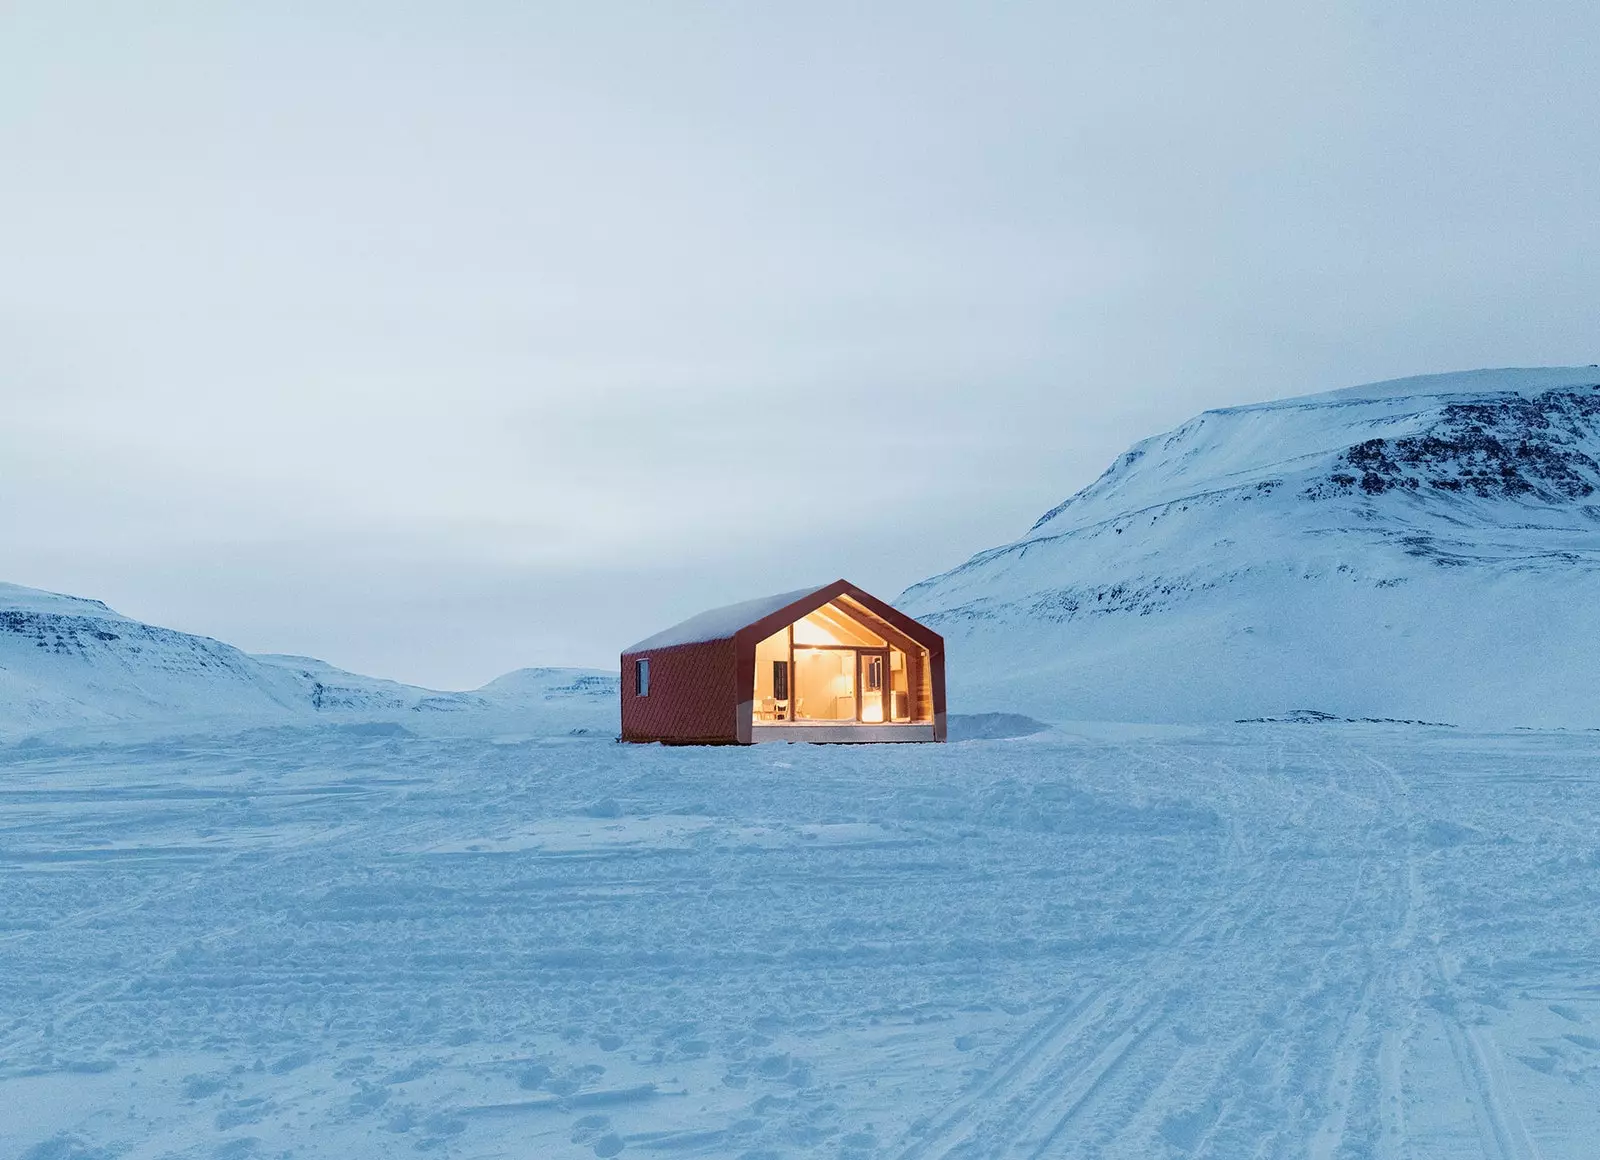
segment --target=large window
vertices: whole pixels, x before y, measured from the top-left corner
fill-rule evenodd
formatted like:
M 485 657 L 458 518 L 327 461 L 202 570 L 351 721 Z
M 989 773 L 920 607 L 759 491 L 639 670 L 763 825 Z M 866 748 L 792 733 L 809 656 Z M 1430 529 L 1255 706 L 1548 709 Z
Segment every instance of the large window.
M 790 627 L 786 626 L 757 645 L 753 716 L 756 723 L 786 722 L 793 719 L 790 672 L 791 652 Z
M 756 644 L 752 715 L 755 725 L 810 722 L 879 724 L 931 721 L 931 695 L 927 650 L 845 597 L 811 613 Z
M 796 718 L 802 720 L 833 721 L 856 721 L 857 717 L 856 651 L 850 648 L 797 646 L 794 651 L 795 667 Z

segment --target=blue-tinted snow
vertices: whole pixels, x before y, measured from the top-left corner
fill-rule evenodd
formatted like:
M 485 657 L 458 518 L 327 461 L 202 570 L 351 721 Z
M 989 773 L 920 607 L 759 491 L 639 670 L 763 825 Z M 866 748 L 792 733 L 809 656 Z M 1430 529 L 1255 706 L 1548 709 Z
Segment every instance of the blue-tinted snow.
M 1535 399 L 1504 374 L 1466 401 L 1405 386 L 1349 402 L 1216 411 L 1136 449 L 1030 535 L 914 591 L 950 640 L 954 745 L 687 749 L 616 745 L 616 674 L 523 669 L 472 693 L 432 693 L 128 621 L 95 602 L 0 587 L 0 1157 L 592 1157 L 1231 1157 L 1590 1157 L 1600 1123 L 1600 732 L 1473 730 L 1487 712 L 1579 721 L 1593 711 L 1600 598 L 1596 510 L 1582 489 L 1600 469 L 1586 374 Z M 1246 715 L 1287 719 L 1223 725 L 1071 725 L 1097 711 L 1169 721 Z M 1359 716 L 1455 721 L 1462 729 L 1356 722 Z M 1355 453 L 1371 484 L 1341 484 Z
M 1600 736 L 1480 733 L 1370 725 L 1258 724 L 1205 729 L 1063 728 L 1025 738 L 935 746 L 676 749 L 549 735 L 505 743 L 345 728 L 286 727 L 134 745 L 0 747 L 0 1156 L 539 1156 L 836 1157 L 1495 1156 L 1590 1157 L 1600 1124 L 1600 910 L 1596 896 Z

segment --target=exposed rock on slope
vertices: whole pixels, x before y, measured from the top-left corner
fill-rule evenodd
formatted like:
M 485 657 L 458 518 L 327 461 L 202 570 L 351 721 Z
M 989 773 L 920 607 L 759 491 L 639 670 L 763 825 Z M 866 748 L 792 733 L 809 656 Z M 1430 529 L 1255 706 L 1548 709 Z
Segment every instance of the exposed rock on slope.
M 1048 717 L 1196 721 L 1267 715 L 1310 703 L 1338 715 L 1458 721 L 1464 724 L 1600 724 L 1600 667 L 1593 641 L 1600 628 L 1600 368 L 1479 371 L 1414 379 L 1210 412 L 1130 449 L 1096 482 L 1044 515 L 1025 536 L 907 590 L 899 604 L 946 633 L 953 709 L 1023 709 Z

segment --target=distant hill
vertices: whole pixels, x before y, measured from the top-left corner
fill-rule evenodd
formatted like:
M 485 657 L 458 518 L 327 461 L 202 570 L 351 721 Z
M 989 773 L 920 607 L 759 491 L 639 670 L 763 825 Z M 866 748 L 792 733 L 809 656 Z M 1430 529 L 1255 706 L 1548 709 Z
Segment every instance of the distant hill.
M 947 635 L 952 710 L 1016 710 L 1055 719 L 1211 721 L 1312 709 L 1337 716 L 1419 719 L 1483 726 L 1600 724 L 1600 367 L 1481 371 L 1410 379 L 1209 412 L 1130 448 L 1094 483 L 1044 514 L 1024 536 L 908 589 L 896 603 Z
M 616 675 L 577 669 L 529 669 L 511 673 L 474 692 L 439 692 L 347 672 L 313 658 L 249 654 L 216 640 L 142 623 L 117 613 L 102 602 L 0 583 L 0 740 L 52 732 L 132 726 L 190 729 L 237 725 L 386 720 L 419 727 L 452 729 L 445 719 L 458 717 L 467 728 L 496 731 L 548 725 L 552 716 L 572 719 L 573 726 L 603 731 L 615 716 Z

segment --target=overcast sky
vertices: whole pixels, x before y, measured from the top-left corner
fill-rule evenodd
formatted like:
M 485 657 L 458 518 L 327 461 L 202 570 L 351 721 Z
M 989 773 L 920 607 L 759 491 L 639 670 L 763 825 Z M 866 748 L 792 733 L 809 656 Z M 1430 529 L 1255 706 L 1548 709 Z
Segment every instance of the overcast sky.
M 872 3 L 136 3 L 0 2 L 0 579 L 100 598 L 127 614 L 267 651 L 308 653 L 360 671 L 455 689 L 533 664 L 613 665 L 619 648 L 703 607 L 844 575 L 885 596 L 1022 531 L 1135 440 L 1212 407 L 1439 369 L 1600 362 L 1600 4 L 1572 2 Z

